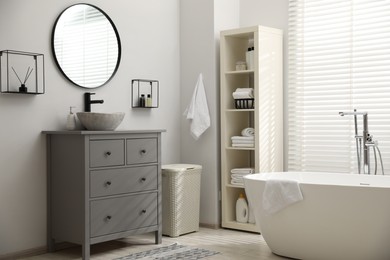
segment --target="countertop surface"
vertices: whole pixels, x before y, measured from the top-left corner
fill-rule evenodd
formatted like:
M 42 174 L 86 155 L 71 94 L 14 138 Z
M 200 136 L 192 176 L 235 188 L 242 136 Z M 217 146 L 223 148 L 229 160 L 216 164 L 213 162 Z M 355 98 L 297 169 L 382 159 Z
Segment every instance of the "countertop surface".
M 53 134 L 72 135 L 94 135 L 115 134 L 126 134 L 153 133 L 157 133 L 166 132 L 166 130 L 164 129 L 149 129 L 145 130 L 124 130 L 104 131 L 99 131 L 79 130 L 45 130 L 41 132 L 44 134 Z

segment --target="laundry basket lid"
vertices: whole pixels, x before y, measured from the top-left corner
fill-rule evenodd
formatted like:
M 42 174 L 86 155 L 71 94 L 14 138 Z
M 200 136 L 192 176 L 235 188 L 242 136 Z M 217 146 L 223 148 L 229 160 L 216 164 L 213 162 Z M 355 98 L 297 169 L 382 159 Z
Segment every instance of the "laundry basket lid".
M 170 164 L 166 165 L 162 165 L 162 170 L 166 171 L 175 172 L 182 172 L 187 170 L 198 169 L 202 169 L 202 167 L 201 165 L 189 164 Z

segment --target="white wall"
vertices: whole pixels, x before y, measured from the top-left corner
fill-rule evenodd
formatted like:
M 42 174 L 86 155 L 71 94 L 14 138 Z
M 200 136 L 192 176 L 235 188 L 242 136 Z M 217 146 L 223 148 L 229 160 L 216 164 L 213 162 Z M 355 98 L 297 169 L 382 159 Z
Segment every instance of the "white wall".
M 220 174 L 219 97 L 219 35 L 221 30 L 257 25 L 261 25 L 280 28 L 287 31 L 287 14 L 288 0 L 212 0 L 180 0 L 181 25 L 180 36 L 181 56 L 181 86 L 182 112 L 190 100 L 197 76 L 201 72 L 203 72 L 211 117 L 212 125 L 198 141 L 194 141 L 189 132 L 189 122 L 182 117 L 181 142 L 181 161 L 203 165 L 201 192 L 201 209 L 200 222 L 204 224 L 219 225 L 220 221 L 218 194 L 220 187 Z
M 219 202 L 218 195 L 220 188 L 220 160 L 219 111 L 219 51 L 218 47 L 219 31 L 222 29 L 230 28 L 238 26 L 238 0 L 216 0 L 212 1 L 208 0 L 181 0 L 180 3 L 181 26 L 180 30 L 181 62 L 181 96 L 182 98 L 181 111 L 184 111 L 190 101 L 199 73 L 203 73 L 204 82 L 211 120 L 211 127 L 202 135 L 198 141 L 195 141 L 190 134 L 190 125 L 189 121 L 182 117 L 181 142 L 181 161 L 184 163 L 191 163 L 203 165 L 203 170 L 201 178 L 201 200 L 200 223 L 212 226 L 218 226 L 220 222 Z
M 0 137 L 0 257 L 5 254 L 45 246 L 46 242 L 46 158 L 45 139 L 40 131 L 49 130 L 64 129 L 66 116 L 71 105 L 77 107 L 77 112 L 83 109 L 82 96 L 86 90 L 73 85 L 65 79 L 55 65 L 51 51 L 51 31 L 56 18 L 62 10 L 76 2 L 72 0 L 53 1 L 49 0 L 0 0 L 0 50 L 11 49 L 43 53 L 45 57 L 46 91 L 44 95 L 32 95 L 0 94 L 0 116 L 1 120 Z M 120 66 L 116 75 L 106 86 L 94 90 L 96 99 L 104 99 L 104 104 L 93 105 L 92 111 L 123 111 L 127 114 L 119 129 L 167 129 L 162 138 L 163 163 L 177 163 L 180 159 L 180 147 L 179 143 L 181 110 L 180 104 L 179 45 L 179 0 L 118 0 L 114 1 L 88 0 L 86 2 L 98 6 L 108 14 L 116 25 L 121 38 L 122 48 L 122 57 Z M 160 81 L 160 107 L 156 109 L 142 110 L 131 109 L 130 82 L 135 78 L 156 79 Z
M 257 25 L 261 25 L 266 26 L 273 27 L 284 30 L 285 36 L 287 37 L 288 4 L 288 0 L 240 0 L 240 26 L 243 27 Z
M 288 155 L 287 144 L 288 146 L 288 130 L 287 132 L 288 120 L 287 116 L 288 114 L 287 104 L 288 92 L 288 4 L 289 0 L 240 0 L 240 26 L 243 27 L 255 25 L 262 25 L 282 29 L 284 33 L 283 38 L 283 50 L 284 52 L 283 57 L 284 63 L 283 68 L 284 80 L 283 78 L 284 94 L 284 164 L 284 169 L 287 169 Z

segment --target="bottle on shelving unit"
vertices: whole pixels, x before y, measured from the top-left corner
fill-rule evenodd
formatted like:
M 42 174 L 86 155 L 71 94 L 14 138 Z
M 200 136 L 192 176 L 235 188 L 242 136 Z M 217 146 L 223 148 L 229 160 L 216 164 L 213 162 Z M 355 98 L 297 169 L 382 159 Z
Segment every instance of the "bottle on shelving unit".
M 254 39 L 249 39 L 248 42 L 248 47 L 246 53 L 246 57 L 247 69 L 249 70 L 253 70 L 254 66 Z
M 236 221 L 242 223 L 247 223 L 248 221 L 249 214 L 248 203 L 247 203 L 243 193 L 240 193 L 238 200 L 237 198 L 236 207 Z
M 251 68 L 249 69 L 253 70 L 254 68 L 254 48 L 252 45 L 250 53 L 250 58 Z
M 251 69 L 251 65 L 250 61 L 251 61 L 250 57 L 251 53 L 251 48 L 249 47 L 246 52 L 246 65 L 247 65 L 246 69 L 250 70 Z

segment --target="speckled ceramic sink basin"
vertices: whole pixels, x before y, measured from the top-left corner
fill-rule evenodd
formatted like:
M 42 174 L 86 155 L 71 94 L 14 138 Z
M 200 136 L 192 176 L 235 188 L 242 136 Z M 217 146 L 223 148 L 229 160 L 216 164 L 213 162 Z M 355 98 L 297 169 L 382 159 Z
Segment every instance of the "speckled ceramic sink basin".
M 121 112 L 111 113 L 106 113 L 84 112 L 79 112 L 78 111 L 77 116 L 83 126 L 88 130 L 103 131 L 107 131 L 114 130 L 119 126 L 122 121 L 124 117 L 125 113 Z

